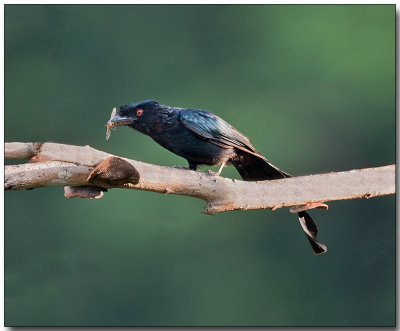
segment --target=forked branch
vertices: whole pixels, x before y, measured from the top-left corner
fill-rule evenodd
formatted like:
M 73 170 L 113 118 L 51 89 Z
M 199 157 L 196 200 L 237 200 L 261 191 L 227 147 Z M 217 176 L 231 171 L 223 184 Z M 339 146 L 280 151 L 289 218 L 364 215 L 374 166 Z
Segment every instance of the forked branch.
M 395 165 L 289 178 L 267 181 L 251 182 L 212 176 L 199 172 L 149 164 L 112 155 L 87 146 L 79 146 L 51 143 L 5 143 L 5 159 L 26 159 L 32 162 L 18 165 L 6 165 L 5 170 L 5 190 L 21 190 L 49 186 L 67 186 L 65 193 L 66 197 L 79 196 L 92 198 L 102 196 L 104 190 L 112 188 L 125 188 L 150 191 L 166 194 L 175 194 L 195 197 L 208 202 L 204 212 L 211 214 L 229 210 L 274 209 L 284 207 L 305 205 L 304 209 L 324 206 L 320 203 L 336 200 L 367 198 L 395 193 Z

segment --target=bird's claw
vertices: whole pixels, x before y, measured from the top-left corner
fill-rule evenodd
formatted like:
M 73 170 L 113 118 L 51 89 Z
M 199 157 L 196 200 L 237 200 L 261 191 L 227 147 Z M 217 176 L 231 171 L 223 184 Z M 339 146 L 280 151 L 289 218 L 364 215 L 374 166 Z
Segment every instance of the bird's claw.
M 217 172 L 210 171 L 212 170 L 207 170 L 206 174 L 210 176 L 219 176 L 220 174 L 217 170 Z

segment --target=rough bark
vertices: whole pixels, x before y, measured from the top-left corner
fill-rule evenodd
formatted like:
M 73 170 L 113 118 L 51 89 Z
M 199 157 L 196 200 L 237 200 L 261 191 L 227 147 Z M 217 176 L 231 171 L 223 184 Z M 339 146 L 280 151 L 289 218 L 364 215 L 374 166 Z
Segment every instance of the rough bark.
M 21 190 L 47 186 L 71 186 L 84 188 L 72 190 L 67 189 L 69 197 L 76 196 L 91 198 L 101 195 L 96 193 L 111 188 L 125 188 L 151 191 L 166 194 L 184 195 L 198 198 L 208 202 L 204 212 L 211 214 L 229 210 L 274 209 L 293 206 L 292 212 L 313 208 L 328 208 L 323 202 L 380 196 L 395 193 L 395 165 L 289 178 L 267 181 L 251 182 L 212 176 L 199 172 L 149 164 L 112 155 L 87 146 L 76 146 L 52 143 L 5 143 L 5 159 L 29 159 L 31 163 L 16 165 L 6 165 L 5 170 L 5 190 Z M 94 187 L 93 192 L 87 187 Z

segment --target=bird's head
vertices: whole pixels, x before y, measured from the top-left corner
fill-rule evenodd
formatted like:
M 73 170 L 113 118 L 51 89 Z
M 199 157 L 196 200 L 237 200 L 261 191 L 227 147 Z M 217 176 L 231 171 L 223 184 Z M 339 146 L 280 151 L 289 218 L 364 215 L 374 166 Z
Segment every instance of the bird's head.
M 156 101 L 152 100 L 147 100 L 136 103 L 133 103 L 121 106 L 119 111 L 108 121 L 107 126 L 108 128 L 118 126 L 128 126 L 138 130 L 143 131 L 150 126 L 156 122 L 159 117 L 160 110 L 162 106 Z

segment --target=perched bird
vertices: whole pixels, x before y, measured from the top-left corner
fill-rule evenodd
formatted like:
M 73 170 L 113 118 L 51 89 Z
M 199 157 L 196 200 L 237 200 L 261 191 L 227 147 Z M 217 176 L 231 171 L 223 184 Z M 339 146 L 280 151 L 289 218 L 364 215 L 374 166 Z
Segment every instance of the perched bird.
M 248 138 L 221 118 L 206 110 L 181 108 L 165 106 L 153 100 L 146 100 L 141 102 L 121 106 L 119 112 L 108 121 L 107 128 L 118 126 L 128 126 L 150 137 L 159 144 L 170 151 L 186 159 L 189 164 L 189 169 L 196 170 L 198 165 L 206 165 L 211 166 L 220 165 L 219 170 L 211 174 L 219 175 L 225 165 L 234 165 L 244 181 L 254 181 L 267 180 L 291 177 L 290 175 L 273 165 L 260 153 L 253 147 Z M 318 229 L 310 215 L 302 210 L 298 215 L 300 223 L 316 255 L 326 252 L 326 246 L 316 240 Z

